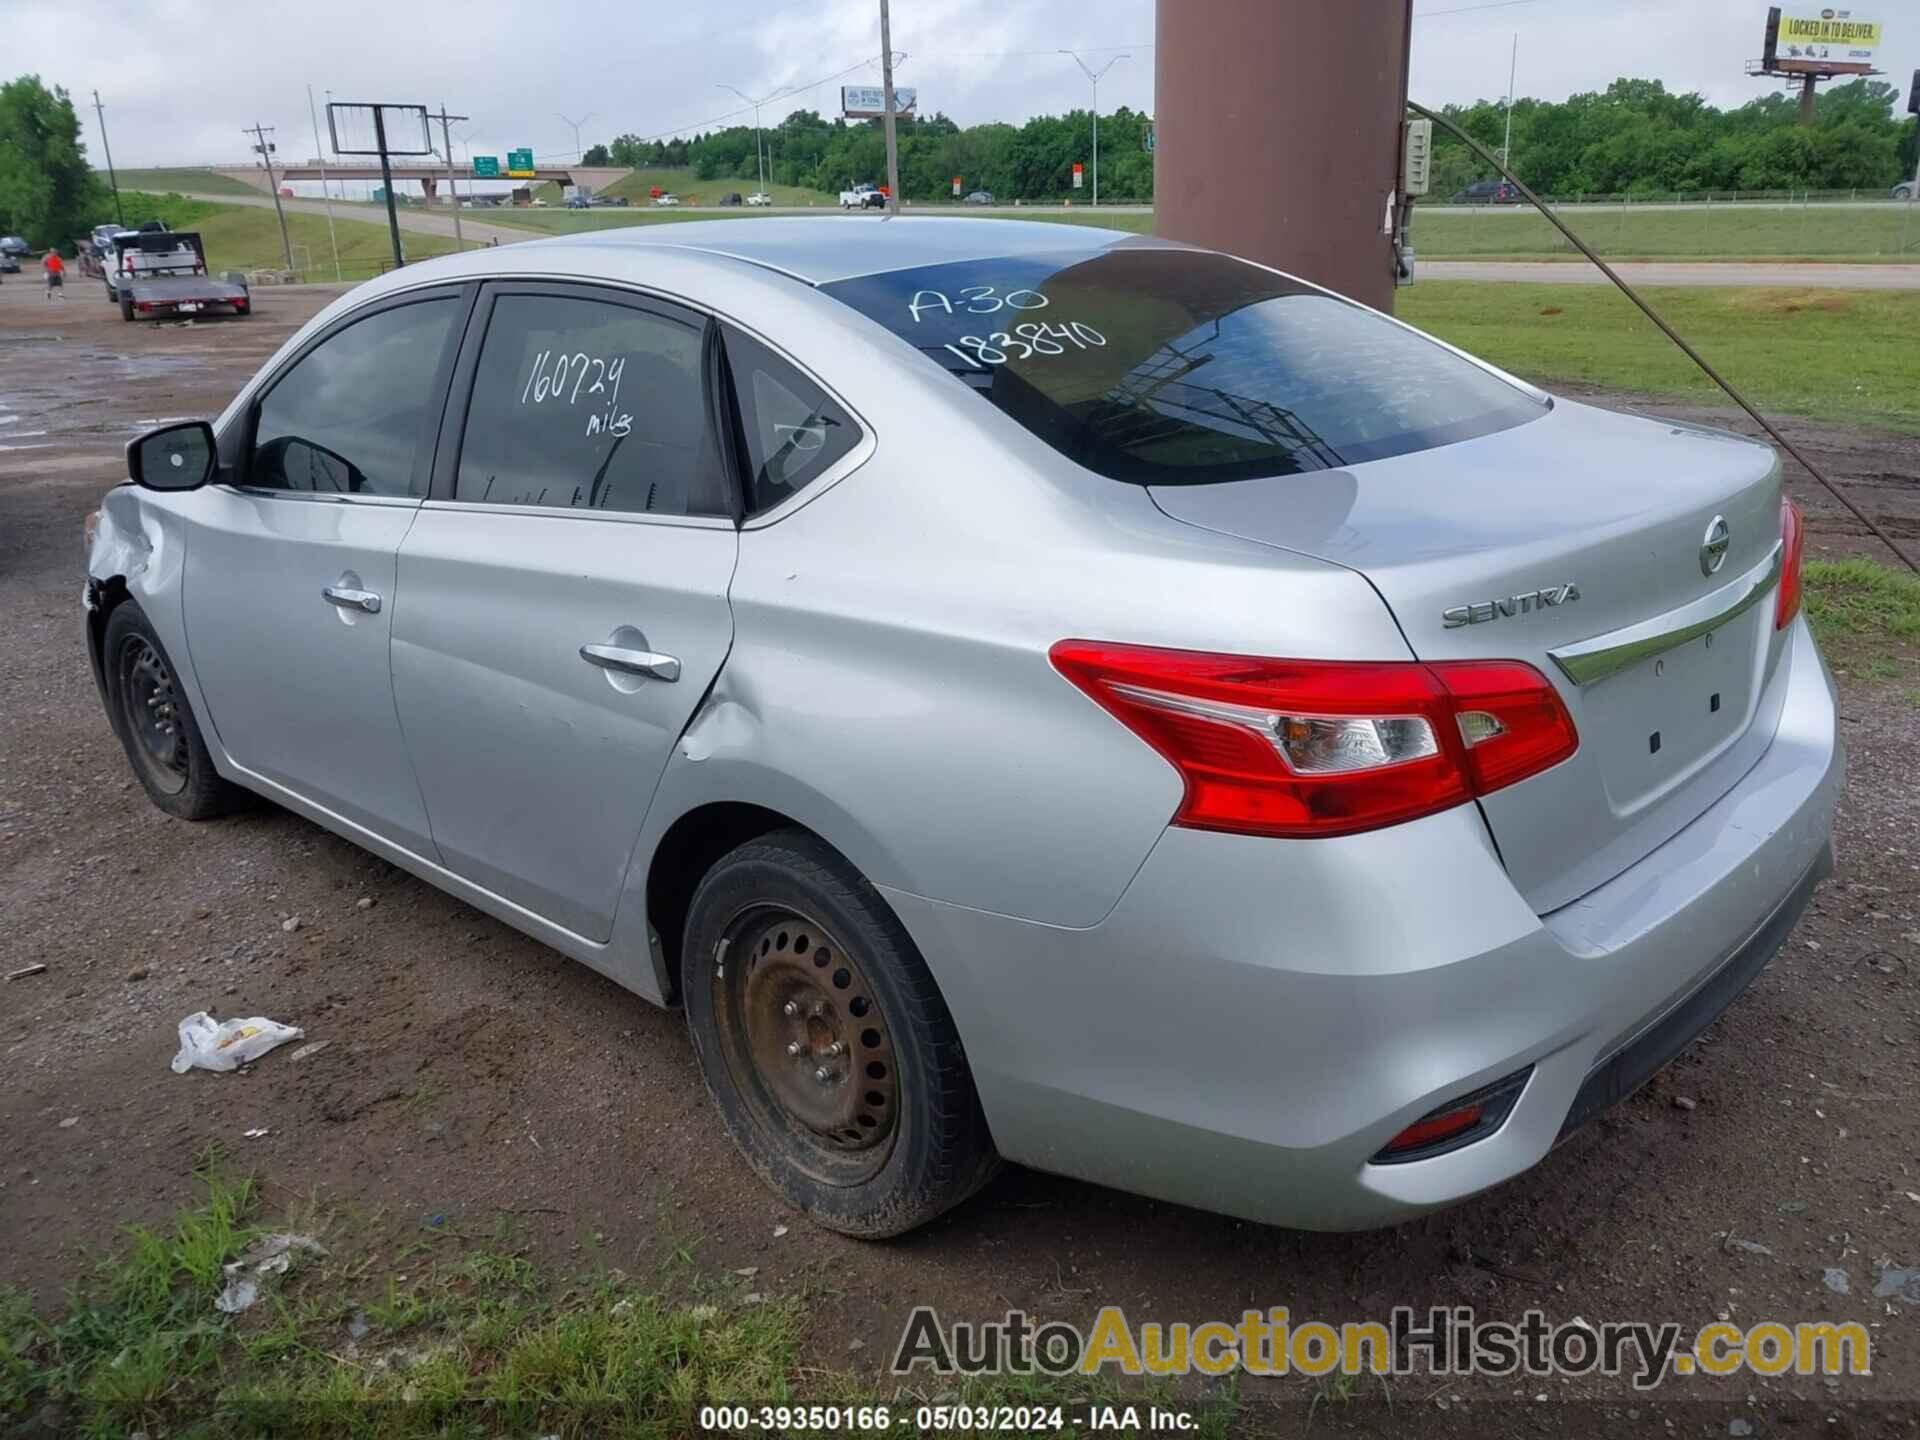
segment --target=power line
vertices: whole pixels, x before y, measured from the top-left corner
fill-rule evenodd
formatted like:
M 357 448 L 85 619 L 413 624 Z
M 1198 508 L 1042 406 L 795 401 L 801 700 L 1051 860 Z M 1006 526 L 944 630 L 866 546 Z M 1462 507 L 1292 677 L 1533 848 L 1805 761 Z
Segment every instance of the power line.
M 656 133 L 631 137 L 642 144 L 678 136 L 691 131 L 702 131 L 736 117 L 752 113 L 753 106 L 749 105 L 700 122 L 678 125 Z M 785 98 L 800 95 L 879 63 L 882 57 L 874 56 L 814 81 L 804 83 L 785 88 L 769 98 Z M 901 52 L 899 59 L 904 60 L 907 56 Z
M 1033 50 L 970 51 L 942 50 L 938 52 L 938 58 L 997 58 L 1052 57 L 1062 53 L 1077 53 L 1087 55 L 1136 50 L 1150 50 L 1156 48 L 1152 41 L 1129 45 L 1087 46 Z
M 1497 9 L 1510 8 L 1520 5 L 1538 3 L 1538 0 L 1488 0 L 1488 3 L 1469 5 L 1444 10 L 1424 11 L 1416 11 L 1413 16 L 1415 20 Z

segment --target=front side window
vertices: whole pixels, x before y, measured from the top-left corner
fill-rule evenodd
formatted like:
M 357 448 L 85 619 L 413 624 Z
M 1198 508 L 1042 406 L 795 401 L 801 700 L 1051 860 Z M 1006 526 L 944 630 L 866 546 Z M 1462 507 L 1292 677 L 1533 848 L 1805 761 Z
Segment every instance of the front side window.
M 475 375 L 456 480 L 457 500 L 678 516 L 732 514 L 725 469 L 714 437 L 706 399 L 704 329 L 699 325 L 627 304 L 561 295 L 508 293 L 495 299 Z
M 330 335 L 279 378 L 260 404 L 247 476 L 249 485 L 302 492 L 391 496 L 424 496 L 428 439 L 439 418 L 433 410 L 444 353 L 462 308 L 458 297 L 446 295 L 379 311 Z
M 1349 302 L 1245 262 L 1215 253 L 1124 241 L 1099 248 L 923 267 L 829 283 L 821 288 L 904 339 L 1064 455 L 1109 478 L 1141 484 L 1194 484 L 1283 476 L 1411 453 L 1510 428 L 1544 414 L 1546 403 L 1421 335 Z
M 726 332 L 726 350 L 744 433 L 748 479 L 748 512 L 754 515 L 773 508 L 827 472 L 858 444 L 861 434 L 857 424 L 812 381 L 786 361 L 744 333 L 729 327 Z

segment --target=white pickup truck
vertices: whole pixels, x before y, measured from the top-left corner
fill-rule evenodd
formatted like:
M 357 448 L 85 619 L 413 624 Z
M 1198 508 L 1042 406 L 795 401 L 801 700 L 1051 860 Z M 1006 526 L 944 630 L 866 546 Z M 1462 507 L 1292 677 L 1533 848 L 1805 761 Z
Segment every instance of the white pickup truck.
M 843 209 L 886 208 L 887 198 L 884 192 L 871 183 L 862 182 L 840 193 L 839 202 Z

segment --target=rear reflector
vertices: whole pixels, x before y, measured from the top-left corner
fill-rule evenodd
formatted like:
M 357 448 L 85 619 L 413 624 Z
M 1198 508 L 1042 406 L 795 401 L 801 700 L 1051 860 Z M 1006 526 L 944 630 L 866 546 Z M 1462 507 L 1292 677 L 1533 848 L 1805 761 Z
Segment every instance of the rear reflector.
M 1400 1163 L 1430 1158 L 1486 1138 L 1501 1128 L 1531 1075 L 1530 1066 L 1491 1085 L 1451 1101 L 1425 1115 L 1399 1133 L 1371 1159 L 1374 1164 Z
M 1802 599 L 1802 573 L 1804 538 L 1804 522 L 1800 510 L 1791 500 L 1783 498 L 1781 509 L 1781 530 L 1783 546 L 1782 567 L 1776 598 L 1775 629 L 1782 629 L 1791 623 L 1800 611 Z
M 1435 813 L 1536 774 L 1573 754 L 1579 743 L 1572 720 L 1553 685 L 1538 670 L 1519 662 L 1340 662 L 1279 660 L 1071 640 L 1054 645 L 1050 657 L 1059 671 L 1179 770 L 1187 790 L 1173 822 L 1188 827 L 1273 836 L 1306 837 L 1357 833 Z

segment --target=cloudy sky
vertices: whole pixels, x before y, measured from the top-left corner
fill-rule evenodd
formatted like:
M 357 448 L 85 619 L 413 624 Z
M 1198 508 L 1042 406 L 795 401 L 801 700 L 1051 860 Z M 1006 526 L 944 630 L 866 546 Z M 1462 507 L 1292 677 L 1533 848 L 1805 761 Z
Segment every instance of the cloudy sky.
M 586 145 L 625 131 L 647 136 L 739 121 L 744 107 L 722 84 L 756 95 L 794 87 L 762 112 L 769 122 L 797 107 L 833 111 L 840 83 L 879 83 L 877 0 L 714 0 L 626 5 L 565 0 L 347 0 L 283 7 L 246 0 L 0 0 L 0 72 L 36 72 L 83 103 L 88 153 L 101 159 L 91 92 L 105 100 L 117 165 L 238 161 L 249 153 L 243 125 L 276 125 L 280 156 L 304 159 L 315 152 L 306 95 L 415 101 L 474 117 L 456 130 L 456 149 L 486 154 L 530 144 L 543 159 L 572 159 L 576 119 Z M 1430 104 L 1504 95 L 1510 46 L 1518 35 L 1518 94 L 1558 99 L 1629 74 L 1659 77 L 1673 90 L 1698 90 L 1719 106 L 1745 102 L 1767 86 L 1742 74 L 1743 61 L 1758 55 L 1766 4 L 1746 0 L 1416 0 L 1412 94 Z M 963 123 L 1011 120 L 1088 103 L 1087 82 L 1060 47 L 1080 48 L 1094 66 L 1125 53 L 1101 83 L 1100 105 L 1153 109 L 1154 0 L 893 0 L 893 47 L 908 54 L 896 82 L 918 87 L 923 109 L 941 109 Z M 1904 92 L 1920 56 L 1920 17 L 1905 0 L 1870 1 L 1855 12 L 1888 23 L 1880 64 Z

